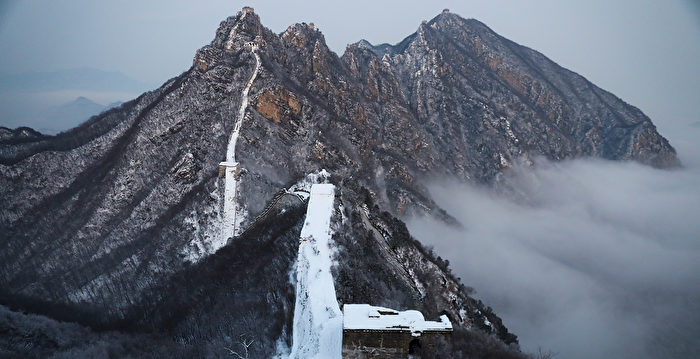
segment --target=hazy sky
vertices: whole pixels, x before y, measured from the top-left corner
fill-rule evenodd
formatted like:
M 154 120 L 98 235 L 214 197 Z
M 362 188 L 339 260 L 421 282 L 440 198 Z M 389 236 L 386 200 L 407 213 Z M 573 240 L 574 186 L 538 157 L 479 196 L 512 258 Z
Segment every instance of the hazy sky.
M 356 0 L 352 1 L 305 0 L 301 1 L 104 1 L 84 0 L 26 1 L 0 0 L 0 73 L 11 73 L 85 67 L 120 71 L 132 77 L 154 84 L 159 84 L 189 67 L 196 49 L 211 41 L 218 23 L 226 17 L 234 14 L 244 5 L 253 5 L 265 25 L 277 33 L 296 22 L 314 22 L 323 32 L 330 47 L 340 55 L 347 44 L 364 38 L 374 43 L 388 42 L 395 43 L 416 30 L 421 20 L 430 19 L 446 7 L 462 16 L 479 19 L 504 36 L 543 53 L 565 67 L 577 72 L 646 112 L 662 130 L 681 124 L 700 121 L 700 65 L 700 17 L 696 0 L 605 0 L 565 1 L 557 0 L 527 1 L 505 0 L 421 2 Z

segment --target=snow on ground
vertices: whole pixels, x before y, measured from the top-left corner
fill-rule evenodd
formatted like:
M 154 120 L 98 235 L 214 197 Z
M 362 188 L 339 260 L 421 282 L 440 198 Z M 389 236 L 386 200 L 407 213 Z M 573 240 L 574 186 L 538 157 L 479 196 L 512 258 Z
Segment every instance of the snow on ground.
M 295 309 L 293 323 L 293 341 L 290 359 L 328 359 L 341 358 L 343 317 L 337 301 L 331 269 L 331 261 L 329 241 L 331 237 L 330 227 L 335 191 L 333 184 L 313 184 L 310 189 L 310 195 L 305 222 L 301 234 L 297 265 L 297 281 Z
M 345 304 L 343 310 L 344 321 L 343 326 L 346 329 L 394 330 L 410 330 L 413 336 L 420 336 L 423 331 L 452 331 L 452 325 L 447 316 L 443 315 L 440 317 L 441 321 L 426 321 L 421 312 L 415 310 L 399 311 L 387 308 L 374 306 L 367 304 Z
M 255 56 L 256 64 L 253 73 L 243 89 L 241 96 L 242 100 L 238 113 L 237 119 L 227 147 L 226 161 L 220 164 L 226 167 L 225 176 L 225 185 L 224 206 L 222 230 L 221 236 L 225 243 L 229 238 L 238 234 L 246 213 L 245 209 L 239 207 L 237 198 L 238 178 L 238 173 L 240 170 L 240 166 L 235 158 L 235 152 L 236 146 L 245 115 L 249 100 L 248 94 L 250 89 L 258 74 L 260 66 L 260 58 L 257 52 L 257 46 L 252 46 L 251 53 Z
M 184 220 L 184 223 L 193 229 L 192 239 L 188 245 L 183 248 L 181 252 L 184 256 L 186 260 L 193 263 L 198 261 L 208 249 L 207 243 L 202 240 L 203 235 L 196 210 L 194 208 Z
M 326 169 L 322 169 L 315 172 L 307 174 L 304 178 L 300 180 L 288 189 L 287 190 L 288 193 L 292 193 L 296 195 L 305 200 L 309 197 L 309 193 L 311 188 L 314 184 L 322 183 L 326 183 L 330 177 L 330 173 L 325 170 Z
M 219 207 L 221 191 L 219 182 L 215 180 L 213 191 L 209 193 L 209 203 L 197 209 L 192 209 L 189 215 L 184 219 L 184 223 L 192 228 L 193 232 L 190 242 L 182 248 L 181 253 L 186 261 L 194 263 L 209 255 L 214 253 L 219 249 L 227 244 L 227 238 L 221 237 L 222 213 Z

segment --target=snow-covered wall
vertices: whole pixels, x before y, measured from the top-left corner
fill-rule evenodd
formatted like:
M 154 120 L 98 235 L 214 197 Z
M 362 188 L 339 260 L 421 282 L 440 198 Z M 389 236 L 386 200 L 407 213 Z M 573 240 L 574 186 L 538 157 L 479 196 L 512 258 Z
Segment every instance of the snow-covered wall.
M 341 358 L 343 317 L 338 304 L 331 269 L 331 256 L 329 242 L 331 235 L 330 225 L 335 193 L 335 187 L 331 184 L 314 184 L 311 188 L 306 218 L 301 232 L 297 266 L 297 282 L 296 299 L 293 326 L 293 339 L 290 359 L 326 359 Z
M 225 194 L 221 240 L 225 244 L 229 238 L 239 234 L 241 229 L 241 225 L 246 215 L 245 209 L 239 206 L 238 195 L 238 190 L 239 182 L 238 173 L 240 170 L 240 166 L 235 157 L 236 146 L 244 119 L 249 100 L 248 94 L 250 89 L 258 74 L 260 67 L 260 58 L 257 52 L 257 47 L 253 46 L 250 51 L 254 55 L 256 63 L 253 73 L 247 82 L 241 94 L 241 104 L 238 112 L 238 116 L 227 147 L 226 161 L 219 165 L 226 167 L 225 176 Z

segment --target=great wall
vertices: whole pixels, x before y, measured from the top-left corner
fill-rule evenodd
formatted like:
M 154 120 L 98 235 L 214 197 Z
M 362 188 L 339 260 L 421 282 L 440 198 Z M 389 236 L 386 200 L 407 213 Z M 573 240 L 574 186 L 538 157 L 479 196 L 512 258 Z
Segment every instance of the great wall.
M 241 226 L 247 213 L 239 207 L 238 189 L 242 167 L 235 157 L 236 146 L 245 117 L 249 101 L 248 94 L 260 70 L 261 62 L 257 50 L 265 44 L 259 35 L 253 41 L 246 42 L 243 47 L 255 57 L 255 69 L 241 91 L 241 102 L 236 121 L 227 146 L 226 161 L 219 163 L 219 178 L 224 178 L 224 203 L 222 216 L 221 235 L 223 243 L 241 238 L 255 230 L 260 223 L 294 205 L 307 204 L 307 214 L 301 231 L 297 264 L 297 288 L 290 358 L 364 358 L 378 350 L 386 357 L 400 358 L 412 353 L 421 343 L 419 339 L 421 335 L 450 337 L 452 326 L 448 318 L 443 316 L 440 322 L 425 321 L 421 313 L 416 311 L 397 312 L 391 309 L 371 306 L 367 304 L 345 304 L 342 313 L 335 295 L 334 281 L 331 270 L 332 262 L 330 244 L 332 233 L 330 227 L 334 207 L 335 187 L 331 184 L 313 183 L 308 191 L 299 188 L 283 189 L 275 193 L 261 212 L 241 232 Z M 410 275 L 391 254 L 386 242 L 389 235 L 386 230 L 372 221 L 367 208 L 363 208 L 361 217 L 364 224 L 371 228 L 376 240 L 384 245 L 383 254 L 402 275 L 410 280 Z M 237 27 L 231 29 L 226 46 L 227 52 L 232 49 Z M 255 10 L 246 6 L 242 12 L 241 19 Z M 327 177 L 328 173 L 322 170 L 320 174 Z
M 239 234 L 240 226 L 246 216 L 245 209 L 240 207 L 238 201 L 238 190 L 241 168 L 235 157 L 236 146 L 244 120 L 249 101 L 248 93 L 254 82 L 259 72 L 261 64 L 260 58 L 256 51 L 258 50 L 261 41 L 257 37 L 258 42 L 249 42 L 245 44 L 246 50 L 253 54 L 256 62 L 254 70 L 241 93 L 241 102 L 238 113 L 238 116 L 227 147 L 226 161 L 219 163 L 220 173 L 224 171 L 225 182 L 224 205 L 222 218 L 221 235 L 222 243 Z M 227 51 L 231 51 L 236 33 L 236 26 L 231 31 L 226 46 Z M 253 12 L 253 8 L 243 9 L 241 20 L 249 13 Z

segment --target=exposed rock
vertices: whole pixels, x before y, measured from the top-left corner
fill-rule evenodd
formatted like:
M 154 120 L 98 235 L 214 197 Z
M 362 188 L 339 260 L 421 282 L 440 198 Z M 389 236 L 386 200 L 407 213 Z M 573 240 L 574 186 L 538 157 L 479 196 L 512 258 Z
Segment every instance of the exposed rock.
M 300 115 L 302 110 L 300 101 L 290 92 L 282 88 L 275 88 L 273 89 L 265 90 L 257 97 L 251 103 L 257 111 L 264 117 L 278 124 L 285 119 L 285 122 L 293 121 L 294 119 L 299 120 L 298 116 Z

